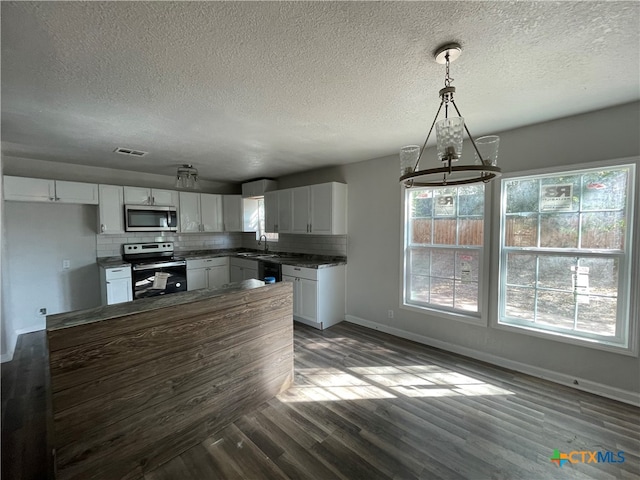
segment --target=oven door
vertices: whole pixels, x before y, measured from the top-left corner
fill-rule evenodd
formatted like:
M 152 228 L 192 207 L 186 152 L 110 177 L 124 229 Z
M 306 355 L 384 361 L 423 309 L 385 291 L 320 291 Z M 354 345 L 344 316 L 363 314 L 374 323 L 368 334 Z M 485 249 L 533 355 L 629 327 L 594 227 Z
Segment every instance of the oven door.
M 159 262 L 155 264 L 149 264 L 137 265 L 132 268 L 133 298 L 137 299 L 179 292 L 187 290 L 186 264 L 183 260 L 178 262 Z

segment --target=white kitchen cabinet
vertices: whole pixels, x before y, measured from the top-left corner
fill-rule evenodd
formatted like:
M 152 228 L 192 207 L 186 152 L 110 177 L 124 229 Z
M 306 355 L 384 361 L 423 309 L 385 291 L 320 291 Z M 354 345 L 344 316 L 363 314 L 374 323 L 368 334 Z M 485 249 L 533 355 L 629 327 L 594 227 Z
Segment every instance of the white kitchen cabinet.
M 98 185 L 89 183 L 30 178 L 24 177 L 4 176 L 4 196 L 5 200 L 29 201 L 34 202 L 53 202 L 79 204 L 90 204 L 97 205 L 99 200 L 98 193 Z
M 250 279 L 258 279 L 258 263 L 256 260 L 252 260 L 240 258 L 230 257 L 229 260 L 229 280 L 231 283 L 235 283 Z
M 110 305 L 134 300 L 133 299 L 132 278 L 130 266 L 120 266 L 112 268 L 101 267 L 101 292 L 103 305 Z
M 124 233 L 124 213 L 123 209 L 124 205 L 123 187 L 112 185 L 99 185 L 99 225 L 98 232 L 101 234 L 120 234 Z
M 265 225 L 265 232 L 270 233 L 277 233 L 278 215 L 279 204 L 278 201 L 278 191 L 272 191 L 270 192 L 266 192 L 264 196 L 264 203 Z
M 187 192 L 179 192 L 179 200 L 180 206 L 179 210 L 180 224 L 180 229 L 182 233 L 195 232 L 221 232 L 223 228 L 222 195 L 216 194 L 202 194 Z
M 269 233 L 292 233 L 292 195 L 293 189 L 286 189 L 266 193 L 264 198 L 265 206 L 265 230 Z
M 204 288 L 214 288 L 229 283 L 229 262 L 228 257 L 215 257 L 210 258 L 191 260 L 187 260 L 187 288 L 189 291 Z
M 277 233 L 292 233 L 292 189 L 288 189 L 284 190 L 277 191 L 278 199 L 278 216 Z
M 335 235 L 347 233 L 346 213 L 347 209 L 347 185 L 335 182 L 309 186 L 292 188 L 292 222 L 291 233 L 304 234 Z
M 293 316 L 295 320 L 319 329 L 323 329 L 342 321 L 345 315 L 345 293 L 346 283 L 345 274 L 346 270 L 344 265 L 316 269 L 284 265 L 282 266 L 283 281 L 293 282 Z
M 223 195 L 222 199 L 223 211 L 223 230 L 229 232 L 243 232 L 243 200 L 242 195 Z
M 141 187 L 136 187 L 124 186 L 124 203 L 134 205 L 148 205 L 171 206 L 177 207 L 179 203 L 179 192 L 170 190 L 156 189 Z
M 310 233 L 317 234 L 346 234 L 347 230 L 347 224 L 346 220 L 347 212 L 347 185 L 335 182 L 321 184 L 310 186 Z
M 300 187 L 292 189 L 292 233 L 300 233 L 304 234 L 309 233 L 310 217 L 310 187 L 306 186 L 304 187 Z
M 216 194 L 200 194 L 201 202 L 202 232 L 223 232 L 223 220 L 222 195 Z

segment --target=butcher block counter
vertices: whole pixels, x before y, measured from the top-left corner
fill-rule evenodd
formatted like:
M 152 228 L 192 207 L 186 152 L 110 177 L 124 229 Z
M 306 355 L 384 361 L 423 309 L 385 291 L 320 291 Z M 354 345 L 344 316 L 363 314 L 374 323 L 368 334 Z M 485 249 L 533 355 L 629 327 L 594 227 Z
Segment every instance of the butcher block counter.
M 47 316 L 47 329 L 50 384 L 49 441 L 54 452 L 55 474 L 58 479 L 138 478 L 208 437 L 290 386 L 293 378 L 293 346 L 292 285 L 284 282 L 268 285 L 256 279 L 215 289 L 184 292 L 83 311 Z

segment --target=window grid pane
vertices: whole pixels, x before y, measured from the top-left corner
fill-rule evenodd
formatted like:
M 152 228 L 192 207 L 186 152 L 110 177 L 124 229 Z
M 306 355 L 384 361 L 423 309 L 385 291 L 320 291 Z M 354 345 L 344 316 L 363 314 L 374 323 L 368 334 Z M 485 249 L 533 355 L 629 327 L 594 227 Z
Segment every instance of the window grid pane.
M 629 233 L 627 204 L 631 166 L 602 169 L 508 180 L 503 180 L 504 194 L 500 292 L 500 323 L 531 326 L 544 331 L 569 332 L 573 335 L 606 341 L 615 337 L 623 341 L 627 331 L 620 331 L 626 326 L 619 303 L 621 292 L 629 279 L 621 277 L 620 262 L 628 261 L 624 251 L 626 237 Z
M 448 311 L 459 311 L 475 314 L 479 312 L 479 280 L 484 230 L 484 185 L 471 185 L 471 186 L 411 189 L 406 194 L 409 216 L 407 220 L 405 276 L 405 304 L 410 305 L 428 307 Z

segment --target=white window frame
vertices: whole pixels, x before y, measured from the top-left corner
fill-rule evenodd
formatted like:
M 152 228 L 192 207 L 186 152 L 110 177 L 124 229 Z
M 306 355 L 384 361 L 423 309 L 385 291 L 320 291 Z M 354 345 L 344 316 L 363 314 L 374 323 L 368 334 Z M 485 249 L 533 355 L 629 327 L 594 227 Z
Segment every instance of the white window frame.
M 495 211 L 499 215 L 498 240 L 492 252 L 499 264 L 494 283 L 498 304 L 492 314 L 491 327 L 566 343 L 638 357 L 638 315 L 640 311 L 640 251 L 637 247 L 639 224 L 636 212 L 640 211 L 640 201 L 637 195 L 640 169 L 638 168 L 639 156 L 585 164 L 566 165 L 558 167 L 517 172 L 506 174 L 500 179 L 493 205 Z M 610 342 L 604 338 L 589 334 L 579 335 L 562 329 L 538 328 L 531 327 L 530 322 L 504 321 L 506 269 L 505 263 L 506 253 L 502 251 L 506 206 L 504 181 L 562 174 L 579 174 L 585 171 L 617 167 L 631 167 L 628 183 L 628 227 L 624 237 L 625 252 L 610 254 L 622 258 L 618 290 L 618 312 L 617 325 L 620 329 L 621 337 L 616 337 Z M 579 256 L 585 257 L 590 256 L 588 249 L 582 249 Z M 567 249 L 566 256 L 578 251 Z M 537 248 L 526 252 L 537 253 L 541 249 Z M 563 249 L 554 249 L 548 253 L 562 254 L 555 251 Z M 598 255 L 597 250 L 593 249 L 594 255 Z
M 408 277 L 410 273 L 407 268 L 408 252 L 407 240 L 409 233 L 409 225 L 410 205 L 407 199 L 409 190 L 401 184 L 400 189 L 401 205 L 403 214 L 400 219 L 401 240 L 400 245 L 400 279 L 399 308 L 404 310 L 440 318 L 486 327 L 488 322 L 488 304 L 487 300 L 489 287 L 489 253 L 490 219 L 488 215 L 492 190 L 491 184 L 484 184 L 483 245 L 470 247 L 469 250 L 480 251 L 478 269 L 478 312 L 474 312 L 431 304 L 420 306 L 406 303 L 406 290 L 409 284 Z M 465 246 L 451 245 L 442 245 L 442 249 L 465 249 Z

